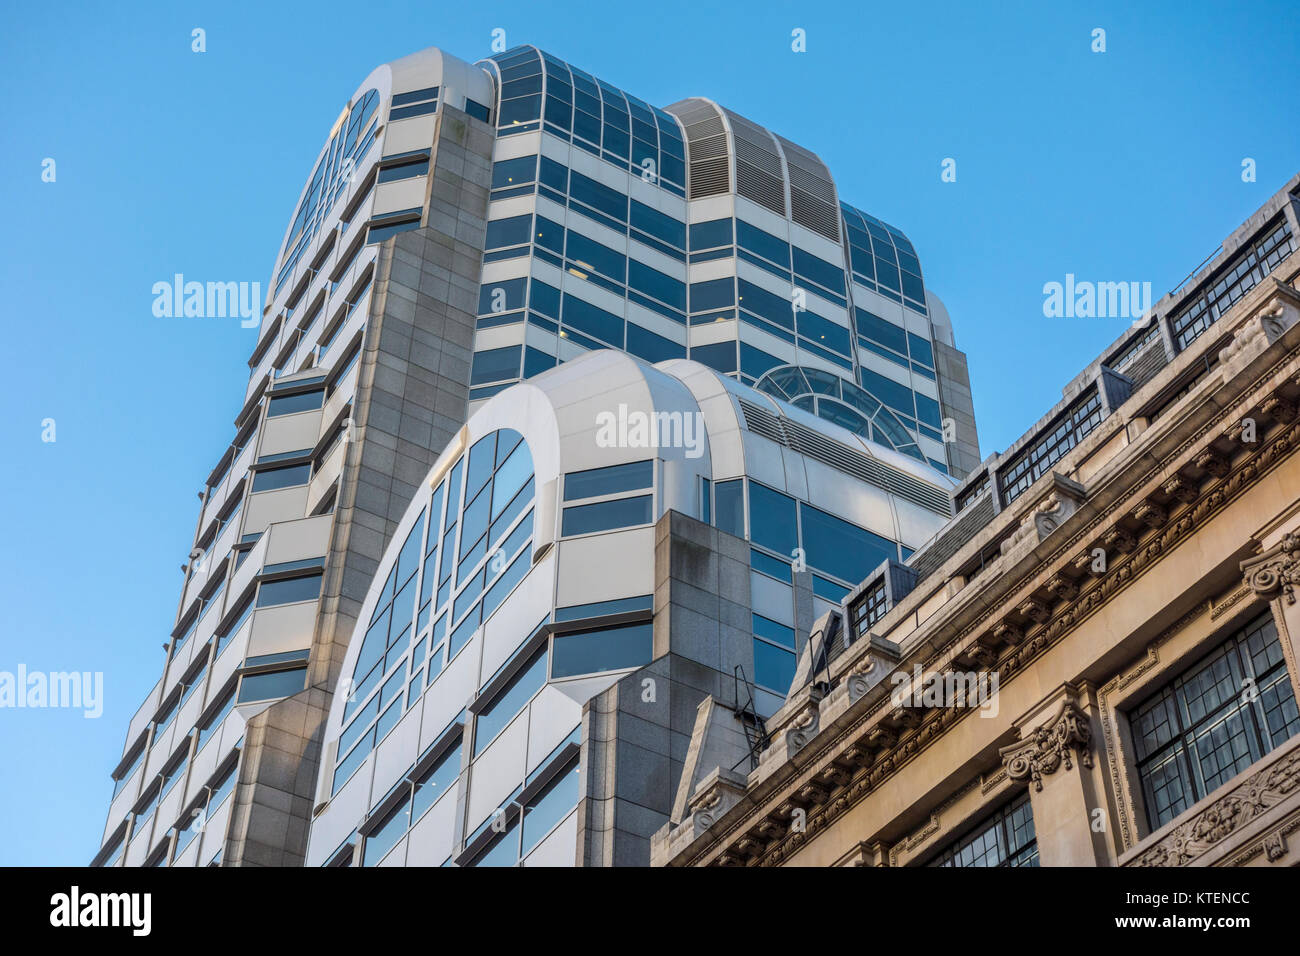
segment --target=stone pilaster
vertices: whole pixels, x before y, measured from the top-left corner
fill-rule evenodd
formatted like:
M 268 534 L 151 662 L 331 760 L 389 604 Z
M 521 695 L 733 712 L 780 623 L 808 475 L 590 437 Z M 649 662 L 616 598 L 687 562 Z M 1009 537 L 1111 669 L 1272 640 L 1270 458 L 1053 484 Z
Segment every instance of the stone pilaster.
M 1046 866 L 1109 866 L 1105 830 L 1095 829 L 1098 819 L 1109 825 L 1108 815 L 1092 773 L 1093 721 L 1091 701 L 1079 688 L 1066 684 L 1015 723 L 1021 740 L 1000 750 L 1009 778 L 1028 784 L 1041 865 Z
M 1300 535 L 1294 531 L 1282 533 L 1275 544 L 1254 557 L 1241 562 L 1240 566 L 1246 584 L 1257 597 L 1269 602 L 1283 648 L 1295 692 L 1300 698 L 1300 606 L 1296 592 L 1300 584 Z

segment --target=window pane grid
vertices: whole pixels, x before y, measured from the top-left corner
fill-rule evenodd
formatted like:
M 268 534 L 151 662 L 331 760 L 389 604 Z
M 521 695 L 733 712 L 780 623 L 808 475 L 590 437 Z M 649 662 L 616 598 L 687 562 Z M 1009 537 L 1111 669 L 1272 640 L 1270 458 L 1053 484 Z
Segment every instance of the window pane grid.
M 1271 614 L 1267 612 L 1233 634 L 1201 660 L 1138 706 L 1131 714 L 1137 763 L 1151 828 L 1156 830 L 1241 772 L 1300 729 L 1300 717 Z
M 1039 860 L 1029 795 L 1025 792 L 978 825 L 969 833 L 951 844 L 937 855 L 929 865 L 935 867 L 968 867 L 1039 866 Z

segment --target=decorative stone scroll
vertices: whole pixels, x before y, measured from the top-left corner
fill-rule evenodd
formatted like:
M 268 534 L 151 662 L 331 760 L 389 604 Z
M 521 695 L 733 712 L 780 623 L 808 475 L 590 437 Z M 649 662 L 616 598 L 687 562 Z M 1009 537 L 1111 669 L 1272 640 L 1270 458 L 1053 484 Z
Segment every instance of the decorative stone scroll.
M 1077 753 L 1081 766 L 1091 768 L 1092 760 L 1090 749 L 1091 734 L 1087 717 L 1072 701 L 1065 701 L 1052 720 L 1036 729 L 1025 740 L 1001 749 L 1000 753 L 1009 778 L 1017 781 L 1030 780 L 1036 791 L 1042 791 L 1042 775 L 1055 773 L 1058 768 L 1072 769 L 1072 754 Z
M 1262 554 L 1242 562 L 1240 568 L 1250 589 L 1263 598 L 1270 599 L 1281 594 L 1285 595 L 1288 604 L 1296 604 L 1295 588 L 1300 582 L 1300 535 L 1286 534 L 1280 543 Z

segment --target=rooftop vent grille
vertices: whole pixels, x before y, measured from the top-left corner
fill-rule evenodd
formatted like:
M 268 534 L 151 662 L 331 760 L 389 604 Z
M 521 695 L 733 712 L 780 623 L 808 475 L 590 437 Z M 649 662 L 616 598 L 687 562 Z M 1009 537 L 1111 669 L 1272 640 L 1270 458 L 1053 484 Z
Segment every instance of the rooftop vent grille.
M 689 172 L 688 197 L 693 199 L 730 192 L 729 162 L 726 132 L 721 117 L 712 105 L 700 99 L 688 99 L 668 107 L 667 111 L 679 118 L 685 131 Z
M 775 414 L 747 400 L 740 399 L 739 403 L 750 431 L 836 469 L 912 502 L 946 518 L 952 515 L 951 497 L 940 488 L 929 485 L 901 471 L 863 454 L 790 419 Z

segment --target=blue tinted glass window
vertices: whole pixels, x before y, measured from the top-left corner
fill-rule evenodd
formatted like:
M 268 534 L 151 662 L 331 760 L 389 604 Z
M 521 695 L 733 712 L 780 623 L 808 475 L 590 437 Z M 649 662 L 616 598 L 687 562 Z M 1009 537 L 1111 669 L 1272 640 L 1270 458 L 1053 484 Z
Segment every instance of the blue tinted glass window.
M 731 245 L 733 241 L 732 219 L 721 219 L 707 222 L 691 224 L 689 230 L 691 251 L 696 251 Z
M 794 629 L 758 614 L 752 614 L 753 631 L 755 635 L 794 650 L 796 645 Z
M 262 582 L 259 588 L 256 605 L 263 607 L 314 600 L 319 597 L 321 574 Z
M 686 347 L 680 344 L 642 328 L 634 323 L 628 321 L 627 328 L 626 351 L 651 363 L 655 363 L 674 358 L 686 358 Z
M 700 312 L 726 308 L 734 308 L 736 304 L 736 293 L 734 281 L 731 277 L 692 283 L 690 287 L 690 307 L 692 312 Z
M 518 378 L 521 350 L 521 346 L 516 345 L 475 353 L 471 375 L 471 386 L 485 383 Z
M 621 349 L 624 340 L 623 331 L 624 320 L 621 316 L 617 316 L 572 295 L 565 293 L 563 297 L 563 323 L 581 332 L 594 336 Z
M 485 248 L 489 250 L 517 245 L 526 244 L 530 239 L 532 220 L 532 215 L 524 215 L 489 222 L 487 228 Z
M 574 230 L 569 230 L 567 236 L 567 256 L 579 265 L 609 277 L 620 283 L 625 282 L 626 272 L 626 257 L 593 240 Z
M 942 428 L 940 409 L 938 402 L 926 396 L 916 393 L 915 398 L 919 420 L 938 429 Z
M 545 836 L 577 805 L 579 796 L 579 765 L 576 757 L 554 777 L 538 795 L 531 800 L 524 811 L 522 829 L 523 852 L 527 853 Z
M 383 821 L 366 837 L 363 852 L 363 866 L 370 867 L 376 866 L 383 857 L 391 851 L 407 830 L 410 820 L 410 805 L 409 796 L 405 796 L 385 817 Z
M 570 197 L 600 212 L 605 213 L 625 223 L 628 218 L 628 197 L 606 186 L 575 171 L 571 171 Z
M 524 368 L 523 377 L 528 378 L 554 367 L 558 363 L 555 356 L 527 345 L 525 349 Z
M 536 155 L 494 162 L 492 173 L 492 189 L 501 188 L 533 182 L 536 178 L 538 158 Z
M 366 241 L 368 244 L 381 242 L 395 234 L 419 228 L 420 224 L 419 217 L 409 220 L 382 225 L 373 225 L 368 227 L 367 237 Z
M 869 369 L 861 368 L 862 384 L 870 393 L 890 407 L 910 417 L 914 416 L 913 394 L 910 388 Z
M 790 555 L 797 546 L 797 523 L 794 499 L 752 481 L 750 485 L 750 537 L 753 542 L 783 555 Z
M 856 308 L 855 313 L 856 324 L 859 333 L 902 354 L 907 354 L 907 342 L 905 330 L 864 309 Z
M 530 307 L 541 314 L 557 319 L 560 315 L 560 291 L 549 285 L 534 278 L 531 283 L 530 290 Z
M 838 266 L 821 259 L 795 246 L 792 247 L 794 270 L 798 275 L 833 292 L 843 295 L 845 290 L 843 270 Z
M 652 652 L 652 625 L 648 622 L 571 634 L 557 635 L 554 639 L 551 677 L 560 678 L 642 666 L 650 661 Z
M 631 226 L 675 247 L 684 249 L 686 242 L 686 225 L 679 220 L 658 211 L 635 200 L 631 200 L 630 222 Z
M 787 269 L 790 267 L 790 247 L 788 243 L 742 220 L 736 219 L 736 236 L 738 245 L 753 253 L 783 266 Z
M 563 193 L 567 192 L 568 176 L 568 168 L 560 163 L 543 156 L 540 162 L 540 179 L 541 183 Z
M 562 534 L 566 536 L 585 534 L 650 523 L 652 508 L 652 496 L 647 496 L 618 499 L 587 505 L 572 506 L 564 509 L 562 523 Z
M 701 346 L 693 346 L 690 351 L 690 358 L 718 371 L 724 373 L 734 373 L 737 368 L 737 359 L 736 344 L 732 342 L 720 342 Z
M 484 316 L 523 308 L 527 279 L 523 277 L 485 284 L 480 287 L 479 304 L 479 313 Z
M 848 582 L 860 582 L 887 558 L 897 558 L 897 546 L 893 541 L 860 528 L 801 502 L 802 542 L 809 565 Z
M 849 330 L 809 311 L 796 312 L 797 329 L 800 335 L 818 344 L 844 355 L 851 355 Z
M 563 252 L 565 237 L 565 231 L 563 227 L 544 217 L 537 216 L 534 232 L 534 239 L 539 246 L 559 254 Z
M 909 332 L 908 339 L 911 350 L 911 358 L 930 367 L 934 366 L 933 350 L 931 344 L 928 340 Z
M 721 530 L 738 537 L 745 538 L 744 501 L 744 479 L 735 479 L 715 483 L 715 492 L 716 526 Z
M 755 663 L 755 682 L 760 686 L 784 695 L 788 691 L 793 680 L 796 666 L 796 659 L 794 653 L 782 649 L 764 641 L 755 640 L 753 644 Z
M 269 400 L 267 414 L 269 418 L 303 411 L 319 409 L 322 405 L 324 400 L 324 390 L 319 389 L 312 391 L 284 396 L 274 396 Z
M 628 260 L 628 284 L 634 289 L 670 305 L 681 311 L 686 311 L 686 286 L 683 282 L 640 262 L 634 258 Z
M 296 669 L 249 675 L 242 678 L 239 695 L 239 702 L 257 701 L 283 697 L 297 693 L 305 687 L 306 667 Z
M 498 432 L 493 432 L 476 441 L 470 450 L 465 482 L 465 495 L 472 500 L 492 476 L 497 462 L 497 448 Z
M 790 583 L 792 579 L 792 570 L 790 565 L 756 549 L 751 549 L 751 567 L 755 570 L 786 583 Z
M 415 783 L 411 819 L 416 820 L 444 794 L 453 788 L 460 770 L 462 748 L 459 739 L 456 744 L 447 750 L 432 767 L 425 771 Z
M 782 364 L 781 360 L 742 341 L 740 344 L 741 370 L 744 374 L 757 379 L 773 368 Z
M 794 323 L 792 301 L 770 292 L 744 279 L 738 279 L 739 297 L 740 307 L 787 329 L 794 330 Z
M 311 478 L 311 465 L 307 463 L 288 467 L 269 469 L 262 469 L 254 473 L 251 489 L 253 493 L 272 490 L 306 484 Z
M 534 94 L 513 99 L 502 102 L 498 115 L 498 128 L 503 129 L 538 120 L 540 115 L 541 99 L 540 95 Z
M 648 460 L 570 473 L 565 475 L 564 500 L 570 501 L 649 488 L 653 481 L 653 461 Z
M 426 175 L 429 167 L 428 158 L 386 167 L 380 170 L 377 177 L 377 182 L 392 182 Z
M 522 709 L 544 685 L 547 679 L 547 659 L 546 646 L 537 649 L 527 664 L 522 668 L 478 715 L 475 724 L 475 755 L 479 754 Z

